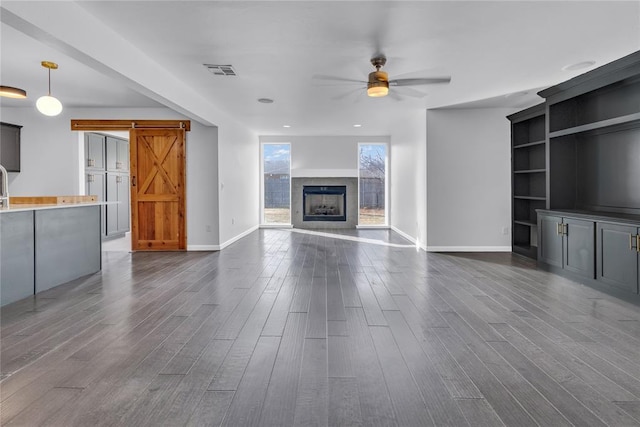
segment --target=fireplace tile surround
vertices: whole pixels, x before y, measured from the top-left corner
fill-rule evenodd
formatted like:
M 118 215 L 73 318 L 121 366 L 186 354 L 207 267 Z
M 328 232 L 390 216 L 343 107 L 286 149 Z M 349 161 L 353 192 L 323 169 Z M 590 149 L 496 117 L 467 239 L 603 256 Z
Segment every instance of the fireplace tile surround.
M 291 207 L 292 211 L 291 218 L 292 224 L 294 228 L 309 229 L 352 229 L 356 228 L 358 211 L 358 197 L 357 190 L 358 178 L 354 177 L 334 177 L 330 178 L 318 177 L 293 177 L 291 183 Z M 303 186 L 346 186 L 346 221 L 303 221 Z

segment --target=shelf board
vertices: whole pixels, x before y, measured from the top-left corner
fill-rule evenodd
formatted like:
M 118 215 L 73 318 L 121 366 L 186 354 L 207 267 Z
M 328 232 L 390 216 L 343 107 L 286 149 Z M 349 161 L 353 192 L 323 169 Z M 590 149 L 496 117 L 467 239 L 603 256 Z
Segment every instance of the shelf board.
M 513 173 L 516 174 L 538 173 L 542 173 L 546 172 L 546 169 L 531 169 L 527 170 L 514 170 Z
M 532 200 L 536 200 L 545 201 L 546 199 L 546 197 L 527 196 L 520 196 L 514 195 L 513 198 L 516 199 Z
M 549 138 L 555 138 L 585 132 L 617 126 L 628 125 L 636 123 L 640 124 L 640 113 L 636 113 L 627 115 L 582 125 L 559 130 L 549 133 Z
M 516 149 L 524 148 L 529 147 L 545 144 L 546 141 L 544 140 L 540 140 L 542 141 L 536 141 L 523 144 L 514 145 L 513 148 Z
M 535 222 L 527 220 L 514 220 L 513 222 L 516 224 L 525 225 L 523 226 L 537 227 L 537 225 Z

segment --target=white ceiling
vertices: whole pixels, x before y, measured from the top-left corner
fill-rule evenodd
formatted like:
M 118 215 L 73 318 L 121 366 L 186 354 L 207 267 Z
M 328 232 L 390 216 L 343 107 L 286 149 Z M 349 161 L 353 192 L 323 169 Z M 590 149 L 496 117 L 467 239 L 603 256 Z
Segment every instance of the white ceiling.
M 199 119 L 208 105 L 227 114 L 261 134 L 390 134 L 394 121 L 409 111 L 455 106 L 482 107 L 525 107 L 541 101 L 534 92 L 589 70 L 562 71 L 563 66 L 587 60 L 597 61 L 594 68 L 640 49 L 640 1 L 569 1 L 565 2 L 475 1 L 253 1 L 136 1 L 18 2 L 2 0 L 0 83 L 27 89 L 30 99 L 23 101 L 2 99 L 2 107 L 35 105 L 35 99 L 46 92 L 46 70 L 38 64 L 43 60 L 58 62 L 60 69 L 52 72 L 52 93 L 68 107 L 146 107 L 164 104 Z M 376 53 L 386 54 L 389 78 L 452 76 L 451 84 L 415 87 L 427 95 L 423 98 L 411 97 L 372 99 L 356 86 L 311 79 L 316 74 L 363 80 L 373 69 L 368 60 Z M 105 57 L 94 52 L 128 43 L 146 56 L 139 66 L 148 74 L 166 77 L 163 85 L 184 88 L 179 96 L 147 83 L 136 74 L 130 55 Z M 90 15 L 112 32 L 103 31 L 97 24 L 96 33 L 69 30 L 73 18 L 86 21 Z M 216 77 L 203 67 L 203 63 L 233 64 L 238 77 Z M 262 96 L 276 100 L 273 104 L 257 103 Z M 44 22 L 47 27 L 45 33 L 33 30 Z

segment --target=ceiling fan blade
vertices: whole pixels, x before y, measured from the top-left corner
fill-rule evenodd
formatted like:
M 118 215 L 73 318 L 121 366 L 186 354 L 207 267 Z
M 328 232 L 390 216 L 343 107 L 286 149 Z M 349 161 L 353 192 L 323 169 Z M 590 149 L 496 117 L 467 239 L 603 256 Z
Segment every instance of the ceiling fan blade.
M 427 96 L 427 94 L 407 86 L 398 86 L 397 89 L 393 89 L 393 91 L 395 91 L 401 95 L 408 96 L 416 98 L 423 98 Z
M 324 80 L 340 82 L 358 83 L 363 84 L 367 83 L 368 82 L 362 80 L 350 79 L 336 76 L 320 75 L 314 75 L 313 74 L 312 79 L 317 80 Z
M 360 88 L 353 89 L 331 98 L 333 100 L 341 100 L 348 97 L 356 92 L 362 91 L 364 89 L 359 87 Z
M 392 91 L 389 91 L 388 96 L 396 101 L 402 101 L 402 97 L 397 93 Z
M 451 80 L 451 76 L 446 77 L 426 78 L 411 78 L 390 80 L 389 83 L 390 86 L 411 86 L 415 85 L 438 84 L 448 84 Z

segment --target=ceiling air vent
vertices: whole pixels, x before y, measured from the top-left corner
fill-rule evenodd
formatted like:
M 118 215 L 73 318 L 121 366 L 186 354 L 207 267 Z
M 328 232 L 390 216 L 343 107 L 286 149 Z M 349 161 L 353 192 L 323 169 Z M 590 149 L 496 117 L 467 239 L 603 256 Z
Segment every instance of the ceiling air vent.
M 219 65 L 207 64 L 203 64 L 209 71 L 215 75 L 226 76 L 235 76 L 237 75 L 235 71 L 231 65 Z

